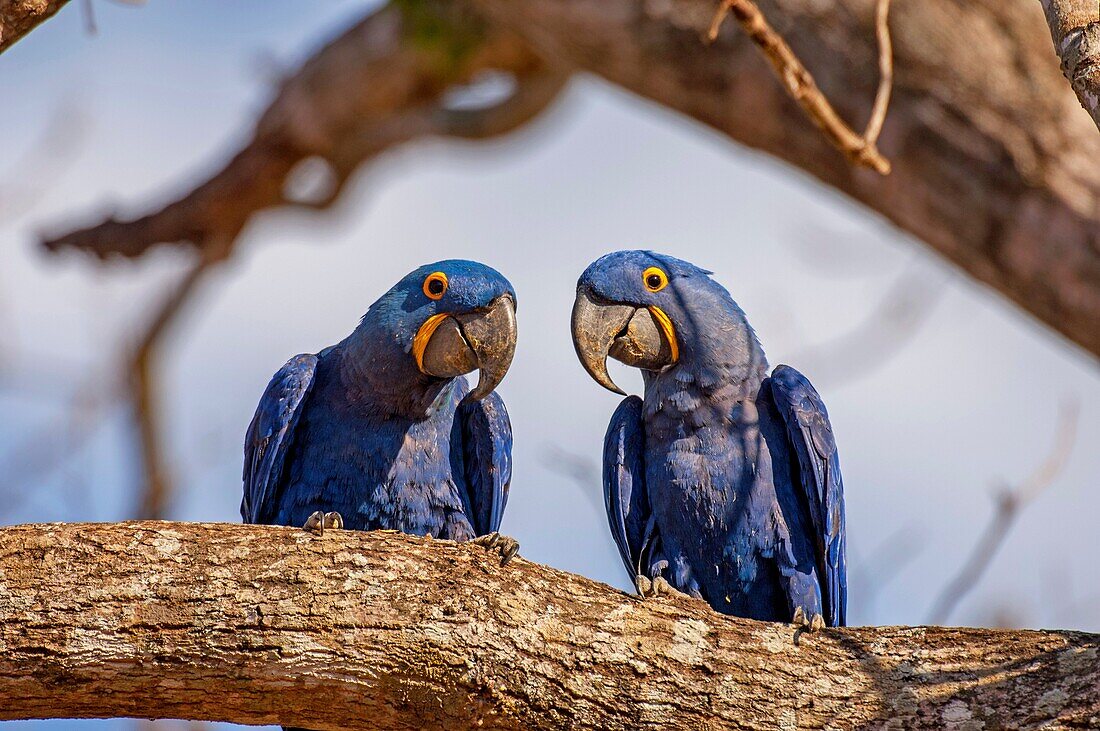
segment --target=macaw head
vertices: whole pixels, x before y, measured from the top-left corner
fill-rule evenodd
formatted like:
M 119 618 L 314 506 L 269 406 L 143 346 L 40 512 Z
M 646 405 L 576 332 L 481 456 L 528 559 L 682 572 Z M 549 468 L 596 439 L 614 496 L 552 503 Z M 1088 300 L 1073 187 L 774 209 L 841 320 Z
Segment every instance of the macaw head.
M 686 261 L 649 251 L 631 250 L 610 253 L 593 262 L 580 277 L 572 317 L 572 331 L 575 348 L 582 365 L 596 382 L 617 393 L 625 393 L 610 379 L 605 362 L 608 356 L 649 373 L 662 373 L 681 365 L 700 373 L 704 381 L 717 382 L 735 361 L 763 361 L 763 353 L 741 310 L 722 286 L 710 278 L 711 273 Z
M 356 333 L 360 349 L 372 353 L 375 386 L 382 387 L 381 379 L 393 385 L 405 375 L 440 382 L 477 370 L 480 379 L 467 398 L 482 399 L 494 390 L 508 372 L 516 347 L 516 297 L 513 287 L 499 272 L 481 263 L 464 260 L 446 260 L 422 266 L 407 275 L 371 306 Z

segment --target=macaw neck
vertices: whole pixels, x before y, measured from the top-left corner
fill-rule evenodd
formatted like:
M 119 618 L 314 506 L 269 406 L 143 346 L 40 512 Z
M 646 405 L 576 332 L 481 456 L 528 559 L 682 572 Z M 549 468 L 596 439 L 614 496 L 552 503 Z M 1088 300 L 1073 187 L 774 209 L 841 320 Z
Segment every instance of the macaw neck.
M 331 356 L 337 359 L 337 372 L 349 403 L 354 407 L 361 407 L 365 413 L 383 418 L 401 417 L 416 421 L 426 418 L 434 409 L 441 395 L 454 379 L 442 379 L 426 375 L 419 370 L 411 353 L 404 350 L 398 336 L 381 330 L 364 321 L 351 335 L 332 348 Z
M 762 346 L 741 310 L 729 300 L 705 309 L 703 315 L 677 318 L 679 358 L 675 364 L 659 372 L 645 374 L 646 401 L 660 401 L 686 389 L 712 401 L 733 404 L 754 397 L 767 373 L 768 365 Z

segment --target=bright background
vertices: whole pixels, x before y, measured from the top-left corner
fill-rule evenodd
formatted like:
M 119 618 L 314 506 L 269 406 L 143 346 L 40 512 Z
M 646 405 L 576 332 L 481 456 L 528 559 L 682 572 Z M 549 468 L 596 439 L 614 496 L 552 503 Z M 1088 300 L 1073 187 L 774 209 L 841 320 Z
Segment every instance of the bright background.
M 773 364 L 787 362 L 811 376 L 828 405 L 841 450 L 848 504 L 851 623 L 904 624 L 925 622 L 935 597 L 959 567 L 994 512 L 994 489 L 1021 481 L 1052 449 L 1063 400 L 1081 405 L 1075 447 L 1065 469 L 1024 512 L 986 574 L 952 617 L 952 623 L 1100 629 L 1096 583 L 1100 410 L 1097 363 L 875 216 L 794 170 L 592 78 L 577 78 L 551 111 L 533 126 L 495 144 L 422 143 L 401 150 L 359 174 L 330 214 L 266 214 L 248 230 L 235 258 L 211 277 L 164 350 L 162 377 L 173 468 L 180 487 L 170 513 L 181 520 L 238 521 L 242 435 L 265 384 L 291 354 L 316 351 L 344 337 L 376 296 L 420 263 L 457 256 L 485 261 L 509 276 L 519 295 L 520 348 L 502 392 L 515 430 L 514 481 L 503 529 L 521 540 L 523 556 L 625 588 L 628 584 L 606 528 L 595 467 L 615 398 L 590 380 L 575 360 L 567 326 L 576 278 L 590 260 L 614 248 L 655 248 L 712 269 L 748 313 Z M 123 345 L 140 332 L 158 296 L 188 265 L 184 255 L 165 248 L 137 261 L 100 265 L 81 255 L 47 256 L 36 247 L 36 234 L 110 212 L 136 213 L 210 174 L 245 138 L 280 76 L 372 5 L 361 2 L 161 0 L 139 8 L 97 2 L 98 35 L 90 35 L 76 2 L 0 58 L 0 393 L 0 523 L 119 519 L 133 515 L 140 478 L 127 408 L 113 405 L 73 422 L 72 398 L 90 383 L 110 384 Z M 113 727 L 130 721 L 10 723 L 9 728 Z M 623 370 L 612 372 L 619 384 L 641 390 L 640 378 Z

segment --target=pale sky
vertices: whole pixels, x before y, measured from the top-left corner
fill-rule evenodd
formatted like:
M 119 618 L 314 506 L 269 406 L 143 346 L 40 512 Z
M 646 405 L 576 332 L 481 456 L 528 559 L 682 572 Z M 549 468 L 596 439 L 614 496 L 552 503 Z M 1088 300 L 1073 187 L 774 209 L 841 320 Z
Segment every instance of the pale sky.
M 573 480 L 550 465 L 561 450 L 596 462 L 616 398 L 591 381 L 576 361 L 567 328 L 576 277 L 598 255 L 619 248 L 654 248 L 710 268 L 749 315 L 772 364 L 789 362 L 814 380 L 830 411 L 841 455 L 848 504 L 851 623 L 919 624 L 990 518 L 994 485 L 1019 480 L 1043 461 L 1053 441 L 1061 400 L 1074 398 L 1082 407 L 1076 445 L 1064 471 L 1021 517 L 1005 547 L 951 622 L 986 625 L 1007 616 L 1026 626 L 1100 630 L 1095 580 L 1100 428 L 1100 380 L 1095 361 L 878 218 L 796 171 L 592 78 L 578 78 L 539 123 L 499 143 L 474 146 L 429 141 L 402 150 L 359 174 L 330 214 L 266 214 L 248 230 L 236 257 L 209 280 L 166 351 L 163 370 L 173 463 L 183 490 L 173 505 L 173 518 L 239 521 L 241 440 L 269 376 L 291 355 L 318 350 L 344 337 L 370 303 L 409 270 L 428 261 L 459 256 L 485 261 L 509 277 L 518 292 L 520 341 L 513 368 L 501 387 L 515 431 L 514 480 L 503 529 L 520 540 L 524 557 L 624 587 L 628 585 L 606 527 L 599 483 Z M 156 297 L 186 264 L 180 253 L 164 249 L 139 261 L 102 266 L 80 256 L 47 257 L 35 248 L 35 231 L 113 209 L 137 212 L 213 170 L 242 139 L 271 93 L 270 78 L 362 13 L 367 3 L 161 1 L 137 8 L 97 2 L 98 37 L 87 36 L 75 3 L 0 58 L 0 244 L 8 255 L 0 277 L 0 454 L 19 472 L 21 437 L 52 428 L 77 383 L 106 378 L 113 344 L 134 336 Z M 115 410 L 78 453 L 55 471 L 24 484 L 0 479 L 0 522 L 116 520 L 130 512 L 137 478 L 125 413 Z M 916 329 L 862 325 L 903 281 L 920 316 Z M 43 159 L 37 139 L 57 119 L 68 120 L 50 148 L 74 151 Z M 624 369 L 613 373 L 621 386 L 641 390 L 640 378 Z M 20 728 L 95 724 L 23 723 Z

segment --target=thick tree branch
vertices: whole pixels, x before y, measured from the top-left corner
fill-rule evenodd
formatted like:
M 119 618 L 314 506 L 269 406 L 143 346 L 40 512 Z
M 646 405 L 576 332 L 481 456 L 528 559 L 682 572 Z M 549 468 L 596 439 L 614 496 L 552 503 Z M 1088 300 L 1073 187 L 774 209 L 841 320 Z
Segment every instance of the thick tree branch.
M 495 556 L 476 547 L 393 534 L 333 531 L 318 539 L 296 529 L 167 523 L 129 523 L 113 525 L 41 525 L 0 529 L 0 719 L 43 717 L 165 717 L 304 725 L 319 729 L 499 728 L 866 728 L 895 727 L 1081 728 L 1100 724 L 1100 637 L 1083 633 L 923 628 L 871 628 L 822 631 L 793 644 L 791 626 L 726 619 L 687 597 L 642 602 L 598 583 L 520 559 L 502 570 Z
M 1075 92 L 1082 106 L 1089 112 L 1100 129 L 1100 4 L 1095 0 L 1040 0 L 1044 9 L 1057 55 L 1061 61 L 1062 70 Z
M 17 41 L 32 30 L 38 25 L 51 17 L 66 4 L 68 0 L 0 0 L 0 53 L 2 53 Z

